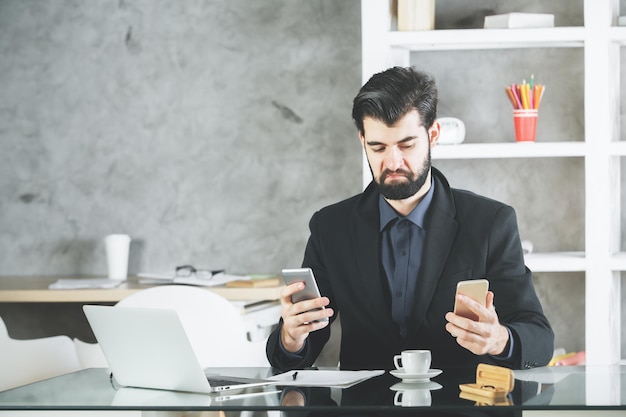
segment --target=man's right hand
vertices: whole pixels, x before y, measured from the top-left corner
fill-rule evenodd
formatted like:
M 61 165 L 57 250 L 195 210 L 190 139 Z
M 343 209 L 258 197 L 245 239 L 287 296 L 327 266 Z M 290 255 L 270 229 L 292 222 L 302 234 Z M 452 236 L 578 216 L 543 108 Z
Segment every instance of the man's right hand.
M 310 332 L 324 328 L 329 324 L 329 320 L 323 321 L 316 321 L 321 319 L 331 317 L 334 313 L 331 308 L 319 309 L 328 305 L 330 301 L 327 297 L 321 297 L 296 303 L 292 302 L 291 296 L 295 293 L 304 289 L 304 283 L 297 282 L 287 286 L 281 290 L 280 296 L 282 308 L 281 314 L 283 321 L 281 332 L 281 341 L 285 349 L 290 352 L 298 352 L 303 346 Z

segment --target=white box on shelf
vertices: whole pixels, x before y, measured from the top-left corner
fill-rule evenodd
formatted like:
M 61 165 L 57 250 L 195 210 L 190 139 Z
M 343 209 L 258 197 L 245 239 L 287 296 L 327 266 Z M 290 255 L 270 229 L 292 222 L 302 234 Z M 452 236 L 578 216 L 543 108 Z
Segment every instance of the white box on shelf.
M 400 31 L 413 31 L 434 30 L 435 22 L 435 0 L 398 0 L 397 5 L 398 29 Z
M 554 27 L 554 14 L 534 13 L 508 13 L 504 14 L 486 16 L 484 22 L 484 29 L 509 28 L 539 28 Z
M 619 16 L 618 19 L 618 26 L 626 26 L 626 16 Z

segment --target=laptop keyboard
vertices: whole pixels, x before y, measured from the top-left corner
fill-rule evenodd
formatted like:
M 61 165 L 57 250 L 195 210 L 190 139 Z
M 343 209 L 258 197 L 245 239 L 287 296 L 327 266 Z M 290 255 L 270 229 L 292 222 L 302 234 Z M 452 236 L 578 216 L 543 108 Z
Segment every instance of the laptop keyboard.
M 238 381 L 231 379 L 224 379 L 217 377 L 208 376 L 207 379 L 208 380 L 211 387 L 228 386 L 239 385 L 249 383 L 249 382 Z

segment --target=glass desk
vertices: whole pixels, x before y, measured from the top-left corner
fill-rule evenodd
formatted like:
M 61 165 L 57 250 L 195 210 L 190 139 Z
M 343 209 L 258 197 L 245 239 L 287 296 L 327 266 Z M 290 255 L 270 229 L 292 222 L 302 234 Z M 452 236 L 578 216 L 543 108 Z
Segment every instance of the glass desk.
M 307 388 L 289 387 L 267 387 L 262 389 L 281 391 L 262 395 L 220 400 L 217 393 L 209 395 L 120 387 L 111 382 L 107 368 L 88 369 L 6 391 L 0 393 L 0 413 L 14 415 L 18 411 L 80 410 L 85 411 L 105 410 L 110 411 L 138 410 L 140 416 L 142 411 L 178 411 L 183 412 L 221 410 L 225 412 L 256 411 L 279 410 L 279 415 L 388 415 L 398 414 L 429 415 L 438 412 L 448 415 L 516 415 L 543 416 L 554 412 L 558 415 L 626 415 L 626 366 L 584 367 L 537 368 L 533 370 L 517 372 L 514 391 L 498 404 L 489 404 L 488 399 L 461 399 L 458 384 L 475 382 L 475 373 L 446 370 L 428 383 L 412 384 L 404 383 L 387 373 L 345 389 L 322 387 Z M 263 368 L 214 368 L 217 373 L 262 377 L 272 375 L 272 370 Z

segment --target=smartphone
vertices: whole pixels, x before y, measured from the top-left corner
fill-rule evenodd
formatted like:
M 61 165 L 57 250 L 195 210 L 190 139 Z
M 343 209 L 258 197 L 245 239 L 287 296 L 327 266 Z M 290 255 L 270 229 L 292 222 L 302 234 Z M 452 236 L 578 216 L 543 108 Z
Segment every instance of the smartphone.
M 310 268 L 298 268 L 294 269 L 283 269 L 282 273 L 285 283 L 289 285 L 295 282 L 303 282 L 305 285 L 304 289 L 292 295 L 292 302 L 295 303 L 302 301 L 321 297 L 313 272 Z M 319 321 L 328 321 L 328 318 L 324 318 Z
M 469 297 L 483 305 L 486 306 L 486 297 L 489 285 L 488 279 L 478 279 L 476 280 L 458 281 L 456 292 L 458 294 L 462 294 Z M 460 305 L 457 305 L 455 297 L 454 313 L 461 316 L 474 320 L 478 320 L 478 316 L 464 306 Z

